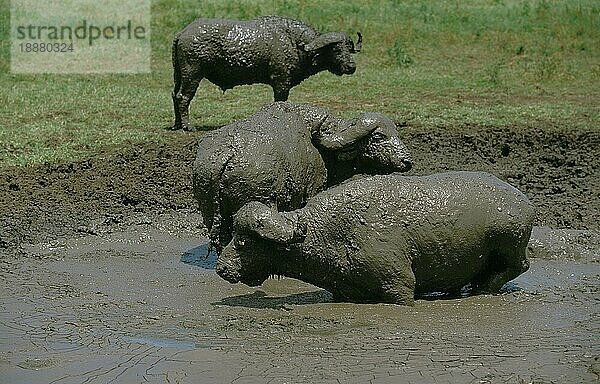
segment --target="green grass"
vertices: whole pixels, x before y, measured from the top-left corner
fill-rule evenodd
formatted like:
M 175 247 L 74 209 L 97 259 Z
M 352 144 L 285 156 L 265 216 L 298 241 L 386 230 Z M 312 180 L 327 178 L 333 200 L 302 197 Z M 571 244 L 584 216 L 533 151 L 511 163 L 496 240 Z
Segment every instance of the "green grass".
M 107 146 L 133 142 L 160 141 L 169 136 L 183 134 L 164 131 L 172 122 L 172 71 L 170 52 L 172 35 L 197 17 L 251 18 L 258 15 L 275 14 L 301 19 L 323 31 L 363 32 L 364 50 L 357 56 L 358 70 L 353 76 L 338 77 L 326 72 L 313 76 L 291 91 L 290 101 L 315 103 L 347 117 L 366 110 L 383 112 L 415 129 L 427 129 L 434 126 L 455 129 L 466 124 L 479 127 L 528 126 L 565 129 L 600 129 L 600 3 L 594 0 L 537 1 L 519 0 L 360 1 L 314 0 L 294 1 L 156 0 L 152 7 L 152 73 L 132 75 L 17 75 L 9 74 L 8 1 L 4 0 L 0 8 L 0 104 L 0 166 L 32 164 L 84 158 Z M 219 126 L 249 115 L 273 99 L 270 87 L 262 85 L 238 87 L 223 94 L 216 86 L 204 81 L 191 105 L 192 123 L 198 126 Z

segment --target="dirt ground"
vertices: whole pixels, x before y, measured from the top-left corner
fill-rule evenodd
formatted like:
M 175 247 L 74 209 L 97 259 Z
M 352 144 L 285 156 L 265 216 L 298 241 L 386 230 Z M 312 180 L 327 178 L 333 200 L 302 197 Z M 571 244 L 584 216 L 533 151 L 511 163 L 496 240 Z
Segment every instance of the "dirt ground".
M 165 131 L 165 144 L 148 143 L 108 149 L 83 161 L 73 163 L 45 165 L 33 168 L 0 168 L 0 247 L 11 248 L 21 243 L 45 241 L 76 233 L 93 233 L 98 227 L 130 224 L 132 217 L 148 216 L 173 211 L 195 210 L 196 206 L 191 195 L 191 168 L 195 155 L 196 134 Z M 415 166 L 409 174 L 426 174 L 448 170 L 481 170 L 490 172 L 514 185 L 527 195 L 537 209 L 537 225 L 558 228 L 585 229 L 597 228 L 600 221 L 600 131 L 576 132 L 564 132 L 557 128 L 518 127 L 499 129 L 479 127 L 467 127 L 449 132 L 443 128 L 429 129 L 403 127 L 407 143 L 413 155 Z
M 443 128 L 427 129 L 406 126 L 405 140 L 414 155 L 413 175 L 448 170 L 486 170 L 513 184 L 526 194 L 537 208 L 536 226 L 530 243 L 531 269 L 507 286 L 505 294 L 448 300 L 418 301 L 414 307 L 333 303 L 328 292 L 292 279 L 269 280 L 259 289 L 229 284 L 214 274 L 214 257 L 205 258 L 207 237 L 191 195 L 190 168 L 195 155 L 196 134 L 165 131 L 165 142 L 111 148 L 82 162 L 0 170 L 0 273 L 2 277 L 0 313 L 0 383 L 120 383 L 141 382 L 195 383 L 200 382 L 271 383 L 336 382 L 377 383 L 594 383 L 600 378 L 600 314 L 598 301 L 600 241 L 600 131 L 566 132 L 554 127 L 523 127 L 505 128 L 467 127 L 449 132 Z

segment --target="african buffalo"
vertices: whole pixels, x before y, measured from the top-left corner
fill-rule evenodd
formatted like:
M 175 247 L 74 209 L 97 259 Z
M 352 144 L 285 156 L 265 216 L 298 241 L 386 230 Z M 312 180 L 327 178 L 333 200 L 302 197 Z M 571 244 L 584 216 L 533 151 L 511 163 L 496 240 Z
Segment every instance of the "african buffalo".
M 489 174 L 474 172 L 450 172 L 421 177 L 409 177 L 398 174 L 380 175 L 349 181 L 320 193 L 309 200 L 305 207 L 291 212 L 279 212 L 259 202 L 248 203 L 236 213 L 234 225 L 234 238 L 222 252 L 217 262 L 217 274 L 233 283 L 240 282 L 253 286 L 259 285 L 271 275 L 281 275 L 299 279 L 331 291 L 336 300 L 359 302 L 382 302 L 412 305 L 415 298 L 432 292 L 458 293 L 467 285 L 475 292 L 496 292 L 507 282 L 528 269 L 526 249 L 532 228 L 534 211 L 527 198 L 515 188 Z
M 399 137 L 396 125 L 388 117 L 375 113 L 364 113 L 353 119 L 343 119 L 332 116 L 327 110 L 310 105 L 278 102 L 267 106 L 248 118 L 207 133 L 200 138 L 197 156 L 193 168 L 193 189 L 213 246 L 219 251 L 231 240 L 233 216 L 246 202 L 259 201 L 283 211 L 301 208 L 311 196 L 354 175 L 367 173 L 374 174 L 409 170 L 411 166 L 410 156 L 406 147 Z
M 189 123 L 188 112 L 189 104 L 194 96 L 200 81 L 204 78 L 217 85 L 224 91 L 238 85 L 261 83 L 270 85 L 273 89 L 275 101 L 287 101 L 289 90 L 310 76 L 326 69 L 336 75 L 351 74 L 357 69 L 352 54 L 361 51 L 362 36 L 359 32 L 356 46 L 346 33 L 332 32 L 321 34 L 301 21 L 275 16 L 268 16 L 246 21 L 219 19 L 198 19 L 187 26 L 175 36 L 172 48 L 172 56 L 174 71 L 174 89 L 172 95 L 174 106 L 175 118 L 174 129 L 194 130 Z

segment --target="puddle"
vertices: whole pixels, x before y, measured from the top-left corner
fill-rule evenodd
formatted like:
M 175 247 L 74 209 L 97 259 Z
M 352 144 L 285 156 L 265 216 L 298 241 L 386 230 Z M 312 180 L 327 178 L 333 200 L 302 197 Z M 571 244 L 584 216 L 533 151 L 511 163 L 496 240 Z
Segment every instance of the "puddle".
M 187 264 L 204 269 L 209 270 L 213 270 L 216 268 L 217 256 L 216 252 L 213 250 L 209 252 L 208 247 L 208 243 L 206 243 L 191 249 L 187 251 L 181 256 L 180 261 Z
M 23 369 L 35 370 L 46 369 L 52 367 L 56 365 L 55 361 L 51 359 L 36 359 L 38 358 L 30 360 L 26 360 L 17 364 L 17 366 Z
M 596 263 L 580 263 L 561 260 L 554 260 L 532 259 L 529 270 L 505 285 L 503 291 L 518 291 L 520 290 L 531 293 L 538 293 L 551 290 L 564 291 L 572 290 L 581 291 L 586 291 L 592 288 L 595 292 L 600 286 L 600 264 Z
M 490 376 L 503 382 L 591 382 L 597 378 L 589 368 L 600 353 L 597 342 L 600 326 L 597 298 L 600 284 L 600 265 L 593 233 L 537 230 L 532 238 L 534 252 L 548 251 L 545 257 L 532 258 L 529 270 L 505 286 L 506 295 L 484 295 L 448 300 L 433 293 L 412 307 L 378 304 L 334 303 L 328 291 L 293 279 L 268 279 L 259 289 L 225 282 L 214 273 L 216 254 L 208 251 L 207 240 L 196 233 L 172 235 L 160 228 L 135 228 L 122 232 L 64 240 L 50 247 L 34 246 L 25 249 L 29 256 L 48 253 L 52 258 L 7 258 L 7 272 L 0 281 L 0 383 L 169 382 L 194 383 L 200 378 L 207 382 L 332 382 L 437 382 L 451 371 L 453 382 L 489 382 Z

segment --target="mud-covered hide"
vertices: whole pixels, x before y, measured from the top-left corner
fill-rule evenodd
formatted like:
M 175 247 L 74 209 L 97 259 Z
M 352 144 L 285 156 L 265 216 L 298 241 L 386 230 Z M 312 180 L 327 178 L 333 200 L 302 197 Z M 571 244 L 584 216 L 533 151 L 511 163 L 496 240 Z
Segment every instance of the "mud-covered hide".
M 233 283 L 240 282 L 253 286 L 260 284 L 271 275 L 281 275 L 299 279 L 330 291 L 337 300 L 356 302 L 381 302 L 412 305 L 414 298 L 433 292 L 456 294 L 467 287 L 474 293 L 496 292 L 507 282 L 528 269 L 526 249 L 532 228 L 534 211 L 527 198 L 515 188 L 489 174 L 473 172 L 451 172 L 418 177 L 407 177 L 396 173 L 348 181 L 312 197 L 304 208 L 289 212 L 277 212 L 258 202 L 252 202 L 242 207 L 235 217 L 234 239 L 223 251 L 217 263 L 217 274 Z
M 411 166 L 410 156 L 406 145 L 401 141 L 395 124 L 385 116 L 374 113 L 364 113 L 353 119 L 343 119 L 333 116 L 326 110 L 312 105 L 277 102 L 267 106 L 248 118 L 204 134 L 199 140 L 197 156 L 193 168 L 193 189 L 212 243 L 218 252 L 231 240 L 233 216 L 246 202 L 259 201 L 279 211 L 290 211 L 304 206 L 309 198 L 332 184 L 360 173 L 386 173 L 409 170 Z
M 233 214 L 246 203 L 250 201 L 260 201 L 278 210 L 291 210 L 305 205 L 307 199 L 321 191 L 326 186 L 327 174 L 324 162 L 318 151 L 312 144 L 310 130 L 306 122 L 296 114 L 288 112 L 281 108 L 268 108 L 261 111 L 247 119 L 240 121 L 203 135 L 199 141 L 199 147 L 193 170 L 193 189 L 212 243 L 218 251 L 231 240 L 232 222 Z
M 276 16 L 266 16 L 250 20 L 208 19 L 198 19 L 187 26 L 175 36 L 172 49 L 172 57 L 174 70 L 174 89 L 172 94 L 175 114 L 174 129 L 194 130 L 189 123 L 188 112 L 189 104 L 194 96 L 200 81 L 205 78 L 218 86 L 224 91 L 239 85 L 261 83 L 270 85 L 273 89 L 275 101 L 286 101 L 291 88 L 310 76 L 324 70 L 339 75 L 355 73 L 356 67 L 353 54 L 361 50 L 362 34 L 355 45 L 348 34 L 341 32 L 332 32 L 320 34 L 311 27 L 300 21 Z

